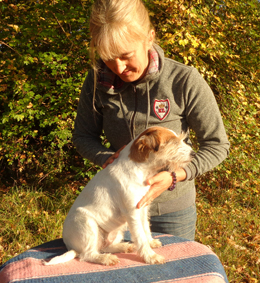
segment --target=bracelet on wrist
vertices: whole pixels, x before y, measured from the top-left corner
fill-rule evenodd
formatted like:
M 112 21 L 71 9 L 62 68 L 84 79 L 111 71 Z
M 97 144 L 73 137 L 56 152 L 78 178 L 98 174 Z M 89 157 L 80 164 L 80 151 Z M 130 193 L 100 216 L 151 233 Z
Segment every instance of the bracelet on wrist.
M 176 173 L 175 172 L 171 172 L 172 179 L 172 183 L 170 187 L 168 189 L 169 191 L 173 191 L 175 189 L 177 180 Z

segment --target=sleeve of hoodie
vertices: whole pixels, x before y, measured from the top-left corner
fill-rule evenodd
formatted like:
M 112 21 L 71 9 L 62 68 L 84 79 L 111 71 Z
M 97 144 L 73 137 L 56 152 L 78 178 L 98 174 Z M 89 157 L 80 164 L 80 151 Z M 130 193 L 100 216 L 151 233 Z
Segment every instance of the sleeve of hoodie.
M 72 140 L 77 150 L 81 156 L 88 159 L 101 167 L 105 162 L 114 152 L 114 151 L 108 149 L 101 144 L 101 140 L 100 135 L 102 134 L 103 124 L 103 118 L 101 110 L 97 106 L 95 111 L 93 108 L 93 91 L 94 79 L 93 70 L 91 70 L 88 75 L 83 85 L 77 110 L 77 115 L 75 121 L 75 127 Z
M 189 165 L 185 169 L 187 173 L 187 180 L 191 180 L 204 173 L 210 170 L 222 162 L 227 156 L 229 152 L 229 144 L 220 112 L 216 100 L 212 91 L 206 82 L 196 69 L 193 68 L 187 79 L 184 86 L 185 92 L 185 96 L 184 96 L 186 108 L 185 109 L 187 121 L 191 129 L 193 129 L 196 135 L 199 145 L 199 149 L 195 157 Z

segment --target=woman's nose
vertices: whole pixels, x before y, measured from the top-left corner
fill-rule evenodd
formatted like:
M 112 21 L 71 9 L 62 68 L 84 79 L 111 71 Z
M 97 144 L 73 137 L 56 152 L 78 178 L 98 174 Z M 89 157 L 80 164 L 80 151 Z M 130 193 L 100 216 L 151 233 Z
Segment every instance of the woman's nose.
M 126 67 L 126 65 L 124 61 L 119 59 L 120 58 L 118 58 L 114 60 L 113 67 L 113 71 L 117 74 L 122 74 L 123 70 L 124 71 Z

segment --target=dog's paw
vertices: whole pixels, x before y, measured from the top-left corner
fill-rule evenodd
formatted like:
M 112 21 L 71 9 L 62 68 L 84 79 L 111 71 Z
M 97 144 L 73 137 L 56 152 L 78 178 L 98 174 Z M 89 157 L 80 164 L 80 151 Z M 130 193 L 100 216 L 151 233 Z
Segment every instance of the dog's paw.
M 149 243 L 151 248 L 158 248 L 162 246 L 161 242 L 159 241 L 161 240 L 155 239 L 154 239 Z
M 165 262 L 165 258 L 162 256 L 155 253 L 154 255 L 153 253 L 153 255 L 149 257 L 145 257 L 144 259 L 147 264 L 164 264 Z
M 131 243 L 127 243 L 125 244 L 125 248 L 124 252 L 126 253 L 130 253 L 134 251 L 135 249 L 135 245 Z
M 104 254 L 101 261 L 99 262 L 102 264 L 108 266 L 117 265 L 115 264 L 119 263 L 119 260 L 117 256 L 116 255 L 108 254 Z

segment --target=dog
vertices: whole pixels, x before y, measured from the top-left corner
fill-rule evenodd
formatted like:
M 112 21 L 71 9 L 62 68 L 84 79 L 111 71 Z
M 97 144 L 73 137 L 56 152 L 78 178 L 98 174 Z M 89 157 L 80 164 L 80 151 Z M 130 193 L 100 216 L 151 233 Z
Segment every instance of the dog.
M 85 187 L 72 206 L 64 223 L 63 230 L 63 240 L 68 250 L 65 254 L 53 258 L 48 262 L 44 262 L 45 265 L 50 265 L 67 262 L 77 257 L 81 260 L 104 265 L 114 265 L 118 263 L 120 259 L 112 253 L 125 253 L 136 251 L 143 259 L 148 264 L 161 264 L 165 263 L 164 257 L 155 253 L 152 249 L 161 246 L 161 242 L 157 239 L 152 238 L 150 229 L 148 212 L 149 206 L 137 209 L 137 204 L 147 192 L 151 186 L 146 184 L 146 180 L 163 170 L 174 171 L 180 167 L 184 166 L 192 160 L 194 153 L 190 146 L 183 142 L 187 135 L 183 134 L 179 136 L 171 130 L 157 126 L 148 128 L 135 139 L 128 144 L 120 153 L 118 158 L 111 164 L 97 174 Z M 133 243 L 123 242 L 123 234 L 128 225 Z

